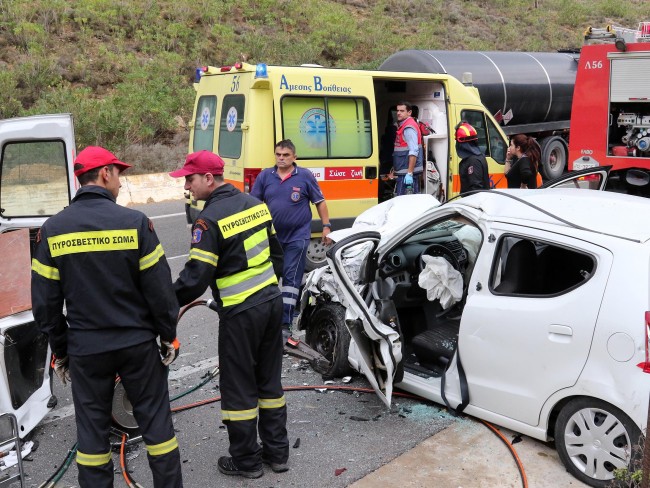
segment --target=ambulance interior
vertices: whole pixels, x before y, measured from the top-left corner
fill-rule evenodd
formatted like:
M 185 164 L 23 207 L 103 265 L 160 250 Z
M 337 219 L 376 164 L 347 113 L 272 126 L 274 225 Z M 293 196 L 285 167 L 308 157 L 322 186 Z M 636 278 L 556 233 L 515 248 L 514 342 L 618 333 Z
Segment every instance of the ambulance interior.
M 440 82 L 375 79 L 374 83 L 377 119 L 377 132 L 380 136 L 380 169 L 379 202 L 393 197 L 394 181 L 389 177 L 392 166 L 392 150 L 394 143 L 396 124 L 396 105 L 402 101 L 408 101 L 414 108 L 413 116 L 417 113 L 417 119 L 431 128 L 430 134 L 422 136 L 426 150 L 424 154 L 424 171 L 421 183 L 421 192 L 431 194 L 443 203 L 447 193 L 449 145 L 447 115 L 447 108 L 445 102 L 445 88 Z

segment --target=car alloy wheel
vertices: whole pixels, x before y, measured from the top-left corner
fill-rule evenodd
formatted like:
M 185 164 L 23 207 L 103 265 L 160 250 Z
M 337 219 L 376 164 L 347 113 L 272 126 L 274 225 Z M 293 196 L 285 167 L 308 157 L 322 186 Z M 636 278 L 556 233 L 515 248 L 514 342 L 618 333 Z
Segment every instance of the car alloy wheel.
M 641 432 L 633 421 L 619 409 L 600 400 L 589 398 L 581 398 L 569 402 L 561 411 L 555 424 L 555 441 L 559 456 L 567 469 L 572 475 L 591 486 L 598 487 L 609 487 L 614 476 L 614 470 L 627 467 L 632 459 L 637 456 L 640 448 Z

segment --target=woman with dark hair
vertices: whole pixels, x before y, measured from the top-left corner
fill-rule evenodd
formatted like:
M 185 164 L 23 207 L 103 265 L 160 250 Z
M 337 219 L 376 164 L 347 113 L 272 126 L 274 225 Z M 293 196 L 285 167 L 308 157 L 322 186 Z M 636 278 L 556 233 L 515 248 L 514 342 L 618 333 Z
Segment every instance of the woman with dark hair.
M 539 145 L 535 139 L 524 134 L 519 134 L 511 138 L 510 145 L 506 162 L 506 169 L 505 174 L 508 184 L 508 188 L 512 188 L 533 189 L 537 188 L 537 180 L 538 168 L 541 157 L 541 153 Z

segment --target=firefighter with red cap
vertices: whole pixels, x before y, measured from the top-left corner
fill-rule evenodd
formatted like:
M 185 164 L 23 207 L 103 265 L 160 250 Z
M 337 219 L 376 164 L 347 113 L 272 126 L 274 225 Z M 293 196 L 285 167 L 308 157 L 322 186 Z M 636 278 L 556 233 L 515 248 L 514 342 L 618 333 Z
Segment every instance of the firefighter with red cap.
M 462 122 L 456 128 L 455 136 L 457 153 L 461 160 L 459 164 L 460 188 L 460 194 L 477 190 L 490 189 L 490 183 L 488 166 L 486 158 L 478 145 L 478 136 L 477 132 L 473 126 L 466 122 Z
M 221 456 L 216 464 L 220 473 L 258 479 L 264 473 L 262 463 L 269 464 L 274 473 L 288 471 L 289 444 L 286 427 L 287 411 L 281 379 L 283 349 L 282 326 L 283 303 L 278 281 L 283 269 L 282 249 L 273 229 L 270 211 L 266 205 L 252 196 L 239 190 L 224 180 L 224 161 L 213 152 L 202 150 L 188 155 L 182 168 L 169 174 L 173 177 L 185 177 L 185 190 L 190 191 L 196 200 L 205 200 L 204 208 L 193 225 L 189 259 L 174 286 L 179 303 L 184 306 L 199 297 L 210 286 L 219 315 L 218 352 L 220 366 L 221 414 L 228 431 L 230 456 Z M 262 447 L 258 444 L 258 426 Z
M 46 334 L 55 358 L 54 370 L 63 383 L 71 383 L 76 418 L 78 446 L 76 457 L 79 486 L 83 488 L 113 488 L 114 470 L 109 437 L 113 392 L 118 374 L 133 408 L 133 413 L 142 433 L 155 488 L 182 488 L 180 455 L 171 417 L 167 379 L 169 365 L 178 355 L 179 345 L 175 335 L 179 308 L 171 283 L 171 272 L 151 222 L 143 213 L 115 204 L 120 188 L 119 173 L 130 167 L 104 148 L 90 146 L 81 151 L 75 160 L 74 171 L 81 186 L 69 206 L 45 222 L 37 235 L 32 263 L 32 301 L 34 317 L 42 332 Z

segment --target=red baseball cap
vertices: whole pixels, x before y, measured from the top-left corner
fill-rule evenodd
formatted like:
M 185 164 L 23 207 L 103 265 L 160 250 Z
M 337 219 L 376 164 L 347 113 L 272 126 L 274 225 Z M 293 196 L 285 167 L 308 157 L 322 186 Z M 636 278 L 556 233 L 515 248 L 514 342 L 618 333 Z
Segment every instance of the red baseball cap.
M 188 176 L 194 174 L 203 174 L 210 173 L 214 175 L 223 175 L 225 164 L 221 157 L 214 153 L 206 150 L 202 150 L 187 155 L 183 168 L 169 173 L 170 176 L 175 178 Z
M 118 167 L 119 171 L 121 172 L 132 166 L 117 159 L 117 157 L 109 151 L 101 147 L 95 146 L 88 146 L 78 154 L 74 162 L 74 172 L 75 176 L 79 176 L 93 169 L 113 164 Z

